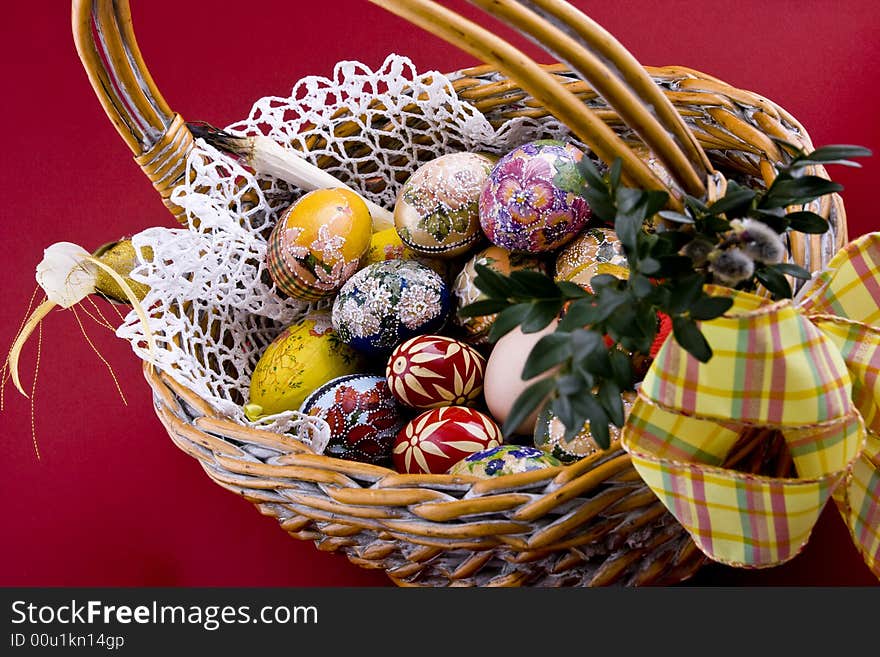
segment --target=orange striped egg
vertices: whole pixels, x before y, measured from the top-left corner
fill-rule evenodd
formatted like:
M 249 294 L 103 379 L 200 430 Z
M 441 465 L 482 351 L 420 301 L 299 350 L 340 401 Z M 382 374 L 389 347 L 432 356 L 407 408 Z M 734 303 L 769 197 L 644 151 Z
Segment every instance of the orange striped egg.
M 424 409 L 448 406 L 469 406 L 476 402 L 482 392 L 486 360 L 476 350 L 462 342 L 448 337 L 436 335 L 421 335 L 406 341 L 394 349 L 387 363 L 386 376 L 391 393 L 403 404 L 410 407 Z

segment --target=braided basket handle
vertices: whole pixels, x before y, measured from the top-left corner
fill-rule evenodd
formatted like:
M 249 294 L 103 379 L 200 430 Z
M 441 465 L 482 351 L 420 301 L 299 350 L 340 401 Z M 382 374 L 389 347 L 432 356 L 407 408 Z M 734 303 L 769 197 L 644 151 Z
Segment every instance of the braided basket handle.
M 145 65 L 134 35 L 128 0 L 72 0 L 72 29 L 77 50 L 101 104 L 123 139 L 135 155 L 135 159 L 159 193 L 165 204 L 179 221 L 185 221 L 184 210 L 170 201 L 171 193 L 185 175 L 187 156 L 193 147 L 194 139 L 182 118 L 171 110 L 156 86 Z

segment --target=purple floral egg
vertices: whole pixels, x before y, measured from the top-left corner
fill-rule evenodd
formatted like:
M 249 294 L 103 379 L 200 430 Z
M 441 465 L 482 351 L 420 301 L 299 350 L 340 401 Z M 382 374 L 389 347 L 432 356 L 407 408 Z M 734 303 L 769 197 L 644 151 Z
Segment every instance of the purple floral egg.
M 494 167 L 480 197 L 480 227 L 492 243 L 509 250 L 536 253 L 552 251 L 572 240 L 585 226 L 591 215 L 591 210 L 587 202 L 573 191 L 586 185 L 576 166 L 585 153 L 572 145 L 559 141 L 543 140 L 521 145 L 502 157 Z

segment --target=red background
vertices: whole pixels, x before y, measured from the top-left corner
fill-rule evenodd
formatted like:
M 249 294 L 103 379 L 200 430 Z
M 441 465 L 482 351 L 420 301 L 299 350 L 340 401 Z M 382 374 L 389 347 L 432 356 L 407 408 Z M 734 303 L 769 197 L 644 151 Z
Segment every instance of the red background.
M 34 424 L 43 459 L 36 460 L 32 446 L 29 403 L 8 386 L 2 416 L 0 585 L 328 586 L 389 585 L 384 573 L 361 570 L 340 556 L 317 551 L 313 545 L 291 539 L 249 503 L 215 486 L 192 459 L 175 448 L 152 412 L 149 389 L 141 378 L 140 365 L 126 344 L 88 322 L 95 343 L 114 368 L 129 401 L 123 406 L 107 371 L 88 346 L 69 312 L 55 312 L 46 319 Z M 35 285 L 32 273 L 45 245 L 71 240 L 91 250 L 106 241 L 172 221 L 102 111 L 77 58 L 70 31 L 69 2 L 12 3 L 4 9 L 1 44 L 4 75 L 2 182 L 3 218 L 0 232 L 2 280 L 6 286 L 0 306 L 0 345 L 10 345 Z M 859 143 L 879 153 L 862 170 L 834 169 L 831 174 L 843 184 L 852 237 L 876 228 L 877 210 L 869 204 L 880 172 L 880 128 L 877 118 L 880 15 L 873 0 L 744 2 L 662 0 L 600 3 L 577 2 L 647 65 L 686 65 L 771 98 L 797 116 L 818 144 Z M 170 0 L 132 0 L 135 28 L 150 71 L 169 103 L 187 119 L 225 125 L 246 115 L 252 102 L 262 95 L 287 94 L 294 81 L 305 75 L 329 75 L 335 62 L 354 58 L 376 67 L 390 51 L 410 56 L 420 70 L 452 71 L 478 62 L 363 0 L 212 2 Z M 782 567 L 754 572 L 707 566 L 692 582 L 709 585 L 876 585 L 830 505 L 803 554 Z M 23 355 L 23 379 L 30 386 L 36 351 L 30 346 Z M 538 48 L 518 42 L 545 62 Z

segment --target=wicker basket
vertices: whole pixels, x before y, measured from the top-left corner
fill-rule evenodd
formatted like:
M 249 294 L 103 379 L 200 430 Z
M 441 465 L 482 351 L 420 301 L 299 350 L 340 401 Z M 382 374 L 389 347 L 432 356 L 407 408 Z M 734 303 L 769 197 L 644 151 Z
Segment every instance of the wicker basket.
M 314 541 L 320 550 L 340 551 L 360 567 L 382 569 L 399 585 L 572 586 L 672 584 L 689 578 L 705 561 L 705 557 L 634 471 L 628 455 L 616 446 L 571 465 L 480 481 L 446 475 L 402 475 L 384 468 L 320 456 L 292 437 L 249 429 L 222 417 L 203 400 L 164 375 L 144 367 L 157 414 L 178 447 L 197 460 L 215 483 L 248 499 L 295 538 Z M 711 198 L 724 188 L 725 173 L 770 183 L 775 165 L 788 157 L 773 137 L 810 149 L 809 135 L 795 119 L 771 101 L 698 72 L 680 67 L 644 68 L 606 32 L 579 11 L 559 0 L 473 0 L 475 4 L 546 47 L 561 64 L 540 66 L 499 37 L 428 0 L 372 0 L 482 59 L 487 65 L 451 74 L 457 94 L 480 109 L 495 125 L 516 116 L 554 116 L 607 162 L 620 155 L 627 178 L 638 185 Z M 78 50 L 102 105 L 171 211 L 181 220 L 182 211 L 168 199 L 183 175 L 193 139 L 182 118 L 171 110 L 152 81 L 135 42 L 127 0 L 73 0 L 73 27 Z M 792 235 L 788 246 L 793 261 L 815 271 L 847 240 L 843 203 L 837 195 L 824 198 L 818 211 L 829 219 L 833 231 L 823 236 Z M 769 434 L 755 431 L 745 435 L 727 462 L 745 469 L 767 467 Z M 646 145 L 675 177 L 674 184 L 657 176 L 643 159 Z M 268 465 L 245 452 L 242 445 L 267 446 L 284 454 Z M 350 130 L 352 123 L 339 116 L 339 131 Z M 820 166 L 813 173 L 828 177 Z

